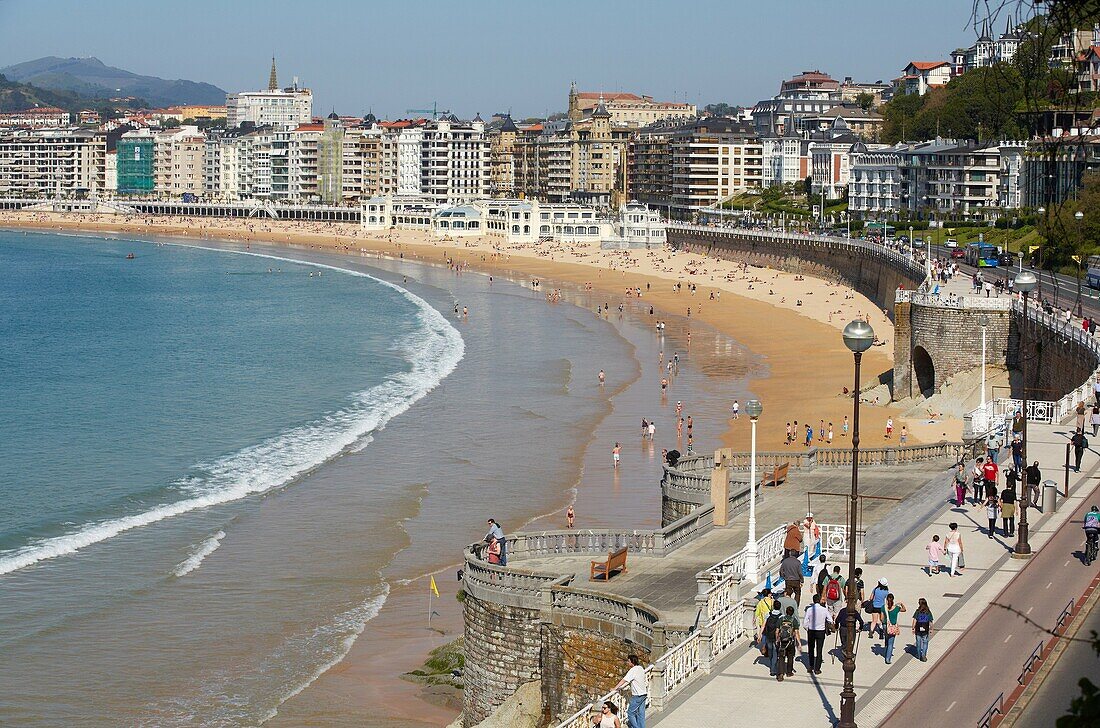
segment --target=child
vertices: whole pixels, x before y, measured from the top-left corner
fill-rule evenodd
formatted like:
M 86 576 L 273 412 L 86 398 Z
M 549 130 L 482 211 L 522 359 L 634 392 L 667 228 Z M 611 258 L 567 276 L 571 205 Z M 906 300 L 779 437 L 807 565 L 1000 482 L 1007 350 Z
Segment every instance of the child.
M 885 429 L 885 438 L 890 439 L 893 429 L 893 422 L 892 418 L 888 418 L 886 422 Z
M 928 553 L 928 565 L 927 570 L 930 578 L 933 574 L 933 569 L 937 575 L 940 573 L 940 563 L 943 553 L 943 546 L 940 542 L 940 535 L 934 535 L 930 543 L 925 546 Z
M 827 444 L 831 446 L 833 439 L 833 424 L 830 422 L 828 426 L 827 437 Z
M 903 425 L 900 431 L 900 445 L 906 445 L 908 434 L 907 425 Z
M 845 415 L 841 428 L 842 430 L 842 437 L 846 437 L 849 429 L 848 417 Z

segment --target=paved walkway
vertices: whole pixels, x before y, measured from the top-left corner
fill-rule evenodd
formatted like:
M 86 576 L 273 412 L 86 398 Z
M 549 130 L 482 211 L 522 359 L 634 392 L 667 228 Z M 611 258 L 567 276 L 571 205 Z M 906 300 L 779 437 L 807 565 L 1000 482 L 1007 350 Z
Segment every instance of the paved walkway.
M 589 581 L 591 554 L 574 557 L 558 556 L 509 560 L 512 566 L 575 575 L 575 585 L 641 600 L 658 609 L 667 623 L 678 625 L 693 625 L 698 614 L 694 599 L 699 590 L 694 574 L 717 563 L 742 549 L 747 539 L 747 512 L 732 519 L 728 527 L 714 530 L 664 558 L 629 555 L 627 572 L 612 578 L 609 582 Z M 809 507 L 819 523 L 845 523 L 848 500 L 843 496 L 850 492 L 850 469 L 838 468 L 804 472 L 792 471 L 787 482 L 777 488 L 764 488 L 763 497 L 757 504 L 758 538 L 784 523 L 804 517 Z M 904 499 L 919 489 L 927 481 L 944 473 L 951 463 L 944 461 L 896 468 L 886 467 L 863 468 L 860 473 L 861 493 L 867 496 L 882 496 L 882 500 L 870 498 L 864 501 L 863 518 L 865 527 L 875 523 L 898 504 L 895 499 Z M 807 496 L 809 492 L 835 494 Z
M 986 537 L 984 508 L 967 505 L 959 509 L 947 504 L 944 490 L 945 506 L 911 538 L 880 564 L 863 565 L 868 590 L 882 577 L 886 577 L 893 592 L 910 610 L 902 616 L 892 665 L 885 665 L 881 639 L 870 639 L 864 633 L 858 646 L 856 678 L 857 723 L 863 727 L 882 724 L 890 713 L 974 623 L 1009 582 L 1028 562 L 1008 557 L 1015 540 Z M 697 681 L 671 708 L 654 717 L 650 724 L 670 728 L 727 724 L 731 715 L 804 725 L 822 725 L 837 721 L 843 677 L 840 652 L 832 638 L 827 639 L 828 654 L 820 677 L 809 676 L 803 664 L 796 664 L 796 676 L 781 683 L 770 677 L 762 656 L 752 647 L 741 648 L 708 677 Z M 1081 475 L 1071 475 L 1071 499 L 1054 514 L 1042 515 L 1030 509 L 1032 547 L 1039 552 L 1057 529 L 1094 488 L 1100 464 L 1093 453 L 1086 457 Z M 962 577 L 928 576 L 922 567 L 926 564 L 925 546 L 934 533 L 946 534 L 949 522 L 957 522 L 962 531 L 967 567 Z M 1029 458 L 1048 464 L 1043 476 L 1061 482 L 1061 470 L 1054 464 L 1063 462 L 1067 428 L 1060 426 L 1029 425 Z M 941 705 L 939 698 L 911 702 L 919 718 L 890 722 L 890 726 L 933 724 L 969 725 L 971 708 L 957 718 L 950 711 L 962 712 L 958 706 Z M 936 619 L 927 664 L 915 660 L 910 619 L 920 597 L 926 598 Z M 1036 603 L 1064 606 L 1070 595 L 1056 591 L 1033 596 Z M 958 684 L 959 691 L 973 696 L 974 707 L 986 698 L 970 691 L 973 680 Z M 936 722 L 927 720 L 930 709 L 945 711 Z M 980 678 L 981 665 L 974 665 L 972 678 Z M 957 652 L 950 659 L 968 659 Z

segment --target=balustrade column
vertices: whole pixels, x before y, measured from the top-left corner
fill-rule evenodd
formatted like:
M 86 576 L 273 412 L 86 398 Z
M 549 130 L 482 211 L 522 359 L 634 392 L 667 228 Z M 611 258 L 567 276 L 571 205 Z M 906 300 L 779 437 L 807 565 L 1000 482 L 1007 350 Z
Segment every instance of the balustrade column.
M 666 697 L 665 666 L 663 662 L 657 661 L 653 666 L 649 674 L 649 697 L 650 709 L 655 712 L 663 709 Z
M 713 664 L 712 628 L 709 623 L 700 627 L 699 631 L 698 654 L 698 658 L 701 670 L 705 673 L 709 673 L 711 671 Z

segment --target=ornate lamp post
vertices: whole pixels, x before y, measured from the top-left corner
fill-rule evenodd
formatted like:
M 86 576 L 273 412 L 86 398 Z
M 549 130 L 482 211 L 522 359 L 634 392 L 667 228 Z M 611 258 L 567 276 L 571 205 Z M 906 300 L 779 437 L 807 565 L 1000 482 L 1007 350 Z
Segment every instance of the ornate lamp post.
M 981 410 L 983 413 L 983 419 L 986 408 L 986 337 L 987 327 L 989 323 L 989 317 L 984 314 L 979 316 L 978 321 L 982 331 L 982 362 L 981 385 Z
M 1074 255 L 1073 258 L 1077 264 L 1076 297 L 1076 315 L 1082 316 L 1081 286 L 1081 255 Z M 1084 218 L 1084 213 L 1079 210 L 1074 215 L 1080 233 L 1081 223 Z
M 763 410 L 762 404 L 759 400 L 751 399 L 745 403 L 745 410 L 750 418 L 751 426 L 750 471 L 749 485 L 750 493 L 750 504 L 748 538 L 746 546 L 746 580 L 754 586 L 758 580 L 758 545 L 756 535 L 755 497 L 757 481 L 756 474 L 756 429 L 757 421 Z
M 855 548 L 857 539 L 856 528 L 858 513 L 858 463 L 859 439 L 860 370 L 862 354 L 872 346 L 874 339 L 873 328 L 866 321 L 854 320 L 847 325 L 843 332 L 844 343 L 854 355 L 855 377 L 853 413 L 852 466 L 852 483 L 850 499 L 850 514 L 848 535 L 849 565 L 847 583 L 847 618 L 844 626 L 846 637 L 843 666 L 844 678 L 841 700 L 839 728 L 856 728 L 854 678 L 855 668 L 856 612 L 859 607 L 855 576 L 856 562 Z
M 1023 485 L 1023 493 L 1019 500 L 1021 509 L 1017 543 L 1012 554 L 1014 558 L 1030 558 L 1032 551 L 1028 540 L 1029 532 L 1027 515 L 1030 487 L 1027 483 L 1026 471 L 1027 463 L 1028 383 L 1028 358 L 1026 342 L 1029 294 L 1038 287 L 1037 277 L 1030 271 L 1022 271 L 1014 278 L 1014 287 L 1022 293 L 1023 305 L 1023 316 L 1020 323 L 1019 340 L 1019 354 L 1022 378 L 1022 400 L 1023 404 L 1021 433 L 1022 439 L 1022 459 L 1025 469 L 1025 474 L 1021 481 Z

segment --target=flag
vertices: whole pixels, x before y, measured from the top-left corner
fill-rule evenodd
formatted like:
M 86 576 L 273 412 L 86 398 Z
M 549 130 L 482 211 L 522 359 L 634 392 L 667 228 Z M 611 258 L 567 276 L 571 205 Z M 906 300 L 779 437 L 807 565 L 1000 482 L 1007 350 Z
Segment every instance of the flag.
M 1028 251 L 1029 255 L 1040 249 L 1040 246 L 1029 246 Z
M 1072 255 L 1071 258 L 1076 262 L 1077 262 L 1079 265 L 1082 261 L 1081 257 L 1078 255 Z
M 430 575 L 430 591 L 438 598 L 440 595 L 436 583 L 434 579 L 434 575 Z

